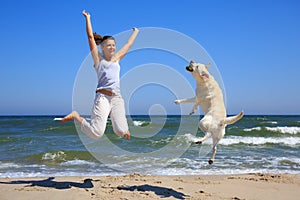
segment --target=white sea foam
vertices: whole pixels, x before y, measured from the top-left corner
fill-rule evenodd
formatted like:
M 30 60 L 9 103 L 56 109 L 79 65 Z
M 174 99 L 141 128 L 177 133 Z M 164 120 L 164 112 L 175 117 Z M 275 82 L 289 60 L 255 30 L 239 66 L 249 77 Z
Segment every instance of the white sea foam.
M 63 160 L 66 156 L 66 154 L 62 151 L 57 151 L 59 152 L 46 153 L 42 156 L 42 160 L 56 160 L 58 159 Z
M 140 126 L 145 122 L 141 121 L 133 121 L 133 125 L 136 126 Z
M 225 157 L 219 157 L 214 164 L 215 167 L 211 167 L 207 162 L 208 157 L 198 158 L 200 157 L 184 158 L 153 158 L 138 157 L 133 160 L 129 160 L 113 163 L 122 167 L 130 168 L 131 171 L 136 173 L 154 175 L 191 175 L 214 174 L 232 174 L 255 173 L 259 172 L 262 173 L 299 173 L 299 169 L 300 159 L 296 157 L 276 157 L 258 158 L 251 156 L 244 157 L 238 155 L 229 157 L 225 155 Z M 83 175 L 88 176 L 124 175 L 124 172 L 118 172 L 106 169 L 103 164 L 82 160 L 76 160 L 67 161 L 60 164 L 61 168 L 49 168 L 44 165 L 21 165 L 13 163 L 0 163 L 0 170 L 2 166 L 15 166 L 4 170 L 0 171 L 0 178 L 9 177 L 41 177 L 76 176 L 81 176 Z M 254 166 L 258 165 L 259 166 L 254 168 L 249 166 Z M 78 165 L 83 167 L 77 168 Z M 18 170 L 20 166 L 22 170 Z
M 243 144 L 262 145 L 269 143 L 274 144 L 282 144 L 290 146 L 300 145 L 300 138 L 298 137 L 266 137 L 249 137 L 233 136 L 229 136 L 231 137 L 226 137 L 221 140 L 219 144 L 224 145 L 231 145 L 243 143 Z
M 286 161 L 287 161 L 297 164 L 299 167 L 300 165 L 300 158 L 297 158 L 293 157 L 295 158 L 291 157 L 279 157 L 272 159 L 275 160 L 279 162 Z
M 282 126 L 279 126 L 275 127 L 260 127 L 246 128 L 242 130 L 247 132 L 254 131 L 259 131 L 263 129 L 263 128 L 269 131 L 282 133 L 285 134 L 296 134 L 300 133 L 300 127 L 292 127 L 284 126 L 280 127 Z
M 270 143 L 271 144 L 282 144 L 290 146 L 300 145 L 300 137 L 256 137 L 238 136 L 225 136 L 219 143 L 219 144 L 229 146 L 229 145 L 242 144 L 262 145 Z M 192 143 L 197 141 L 201 138 L 195 136 L 191 134 L 186 134 L 184 135 L 186 143 L 187 142 L 192 142 Z M 205 141 L 205 144 L 212 144 L 212 140 L 210 138 Z
M 6 169 L 15 168 L 20 168 L 20 166 L 14 163 L 2 163 L 0 160 L 0 169 L 4 169 L 8 168 Z
M 144 126 L 142 125 L 147 124 L 150 122 L 142 121 L 133 121 L 133 125 L 136 126 Z
M 272 121 L 268 123 L 274 124 L 278 124 L 279 123 L 275 121 Z
M 60 121 L 64 118 L 55 118 L 52 120 L 56 121 Z
M 83 160 L 75 159 L 76 160 L 72 160 L 64 162 L 59 165 L 64 166 L 78 166 L 83 165 L 96 166 L 97 164 L 98 163 Z
M 284 174 L 285 173 L 294 174 L 298 174 L 298 172 L 296 171 L 287 170 L 281 169 L 282 170 L 276 169 L 233 169 L 235 168 L 227 169 L 220 168 L 206 169 L 186 169 L 178 168 L 175 168 L 171 169 L 162 169 L 157 172 L 151 173 L 154 175 L 180 175 L 221 175 L 240 174 L 259 173 L 279 174 L 280 173 Z
M 286 134 L 295 134 L 300 133 L 300 127 L 289 127 L 286 126 L 282 127 L 266 127 L 266 129 L 270 131 L 283 133 Z
M 264 121 L 260 121 L 261 124 L 278 124 L 278 122 L 276 121 L 268 121 L 270 120 L 266 121 L 262 120 Z
M 181 158 L 170 160 L 171 164 L 173 162 L 174 164 L 168 167 L 161 169 L 158 171 L 153 170 L 150 174 L 163 175 L 186 175 L 209 174 L 232 174 L 255 173 L 259 172 L 262 173 L 298 173 L 297 170 L 291 170 L 290 165 L 285 166 L 282 163 L 283 159 L 294 163 L 295 169 L 299 168 L 300 161 L 299 158 L 277 157 L 269 157 L 264 159 L 258 159 L 251 156 L 246 157 L 235 156 L 237 157 L 233 157 L 224 159 L 219 158 L 214 165 L 217 166 L 212 168 L 207 164 L 207 159 L 193 159 Z M 267 161 L 263 164 L 263 167 L 252 168 L 244 167 L 246 166 L 256 164 L 261 165 L 262 160 Z M 235 165 L 237 167 L 231 167 Z
M 117 172 L 102 172 L 96 171 L 98 172 L 94 172 L 70 171 L 52 172 L 48 171 L 38 172 L 34 171 L 26 172 L 8 172 L 10 171 L 3 173 L 0 172 L 0 178 L 31 178 L 36 177 L 46 179 L 49 177 L 62 177 L 62 176 L 66 177 L 77 176 L 82 176 L 84 173 L 84 176 L 108 176 L 116 176 L 125 175 L 125 173 Z
M 249 132 L 252 131 L 260 131 L 261 129 L 261 127 L 254 127 L 252 128 L 246 128 L 242 130 Z
M 182 136 L 186 138 L 184 139 L 188 142 L 194 142 L 192 143 L 199 141 L 199 137 L 197 137 L 189 133 L 185 134 Z

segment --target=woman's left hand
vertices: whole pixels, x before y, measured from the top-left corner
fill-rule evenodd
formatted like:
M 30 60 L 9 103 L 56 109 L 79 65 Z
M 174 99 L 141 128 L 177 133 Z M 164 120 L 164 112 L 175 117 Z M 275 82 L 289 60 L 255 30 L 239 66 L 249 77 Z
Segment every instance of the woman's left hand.
M 135 27 L 131 28 L 134 30 L 132 31 L 139 31 L 139 29 Z

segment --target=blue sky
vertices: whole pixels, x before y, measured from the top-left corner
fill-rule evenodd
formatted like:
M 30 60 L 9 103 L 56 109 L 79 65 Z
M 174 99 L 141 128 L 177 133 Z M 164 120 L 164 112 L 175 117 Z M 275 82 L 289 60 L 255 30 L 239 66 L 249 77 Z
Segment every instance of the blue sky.
M 0 110 L 0 115 L 31 115 L 66 114 L 72 110 L 72 98 L 74 83 L 79 69 L 89 52 L 85 29 L 85 22 L 81 12 L 84 8 L 91 13 L 94 31 L 104 35 L 108 34 L 113 35 L 129 30 L 133 27 L 160 27 L 176 31 L 186 35 L 200 44 L 208 53 L 217 65 L 225 85 L 227 108 L 229 114 L 234 114 L 242 110 L 249 114 L 300 114 L 300 66 L 300 11 L 300 3 L 296 0 L 211 0 L 163 1 L 159 0 L 145 1 L 142 6 L 141 1 L 129 1 L 63 0 L 27 1 L 5 0 L 0 3 L 1 8 L 0 17 L 1 32 L 0 43 L 0 83 L 1 87 Z M 131 102 L 132 114 L 142 114 L 148 111 L 150 106 L 162 102 L 168 106 L 167 113 L 175 113 L 179 110 L 171 102 L 173 96 L 163 92 L 157 93 L 160 89 L 153 85 L 148 85 L 143 93 L 139 94 L 143 88 L 138 90 Z M 140 60 L 139 65 L 143 61 L 139 53 L 132 52 L 123 59 L 121 66 L 123 75 L 136 65 L 135 61 Z M 172 59 L 170 56 L 149 51 L 146 61 L 158 63 L 163 59 Z M 188 73 L 179 67 L 188 64 L 181 60 L 173 69 L 181 73 L 195 88 L 195 82 Z

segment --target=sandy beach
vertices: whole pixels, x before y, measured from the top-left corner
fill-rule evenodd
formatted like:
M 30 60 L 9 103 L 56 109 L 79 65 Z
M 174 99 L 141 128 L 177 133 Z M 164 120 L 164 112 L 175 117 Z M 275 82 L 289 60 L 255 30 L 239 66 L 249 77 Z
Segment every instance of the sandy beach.
M 210 199 L 216 200 L 221 199 L 243 199 L 247 200 L 254 199 L 274 200 L 278 199 L 297 199 L 300 195 L 300 175 L 286 174 L 256 174 L 230 175 L 201 175 L 179 176 L 151 176 L 136 174 L 130 174 L 122 176 L 77 177 L 59 177 L 37 178 L 4 178 L 0 179 L 0 200 L 9 200 L 13 199 L 17 200 L 46 199 L 66 200 L 97 199 L 109 200 L 114 199 Z

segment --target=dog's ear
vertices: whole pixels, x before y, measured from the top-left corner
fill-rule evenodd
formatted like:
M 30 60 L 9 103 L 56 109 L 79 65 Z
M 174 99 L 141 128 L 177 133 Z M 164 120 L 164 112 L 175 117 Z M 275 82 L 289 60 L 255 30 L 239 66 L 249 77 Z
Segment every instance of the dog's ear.
M 206 69 L 210 67 L 211 65 L 211 63 L 210 63 L 206 65 L 205 64 Z

